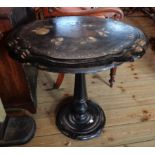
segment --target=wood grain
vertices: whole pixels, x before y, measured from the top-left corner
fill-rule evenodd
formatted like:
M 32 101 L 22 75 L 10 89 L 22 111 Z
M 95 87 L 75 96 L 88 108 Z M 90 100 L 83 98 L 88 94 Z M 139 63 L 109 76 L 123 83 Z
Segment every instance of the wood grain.
M 35 68 L 31 73 L 32 77 L 30 81 L 29 74 L 25 69 L 22 64 L 19 63 L 14 61 L 9 55 L 7 50 L 5 47 L 6 43 L 4 43 L 4 38 L 0 38 L 0 97 L 2 100 L 5 108 L 23 108 L 29 110 L 29 111 L 34 113 L 36 110 L 35 100 L 35 96 L 33 92 L 35 92 L 34 88 L 30 89 L 32 84 L 35 83 L 31 81 L 33 81 L 35 77 L 35 72 L 36 74 Z M 6 37 L 6 33 L 12 29 L 17 25 L 22 22 L 26 20 L 25 15 L 26 17 L 26 8 L 9 8 L 5 7 L 7 8 L 0 8 L 0 33 L 2 33 L 0 37 Z M 20 16 L 17 16 L 20 11 Z

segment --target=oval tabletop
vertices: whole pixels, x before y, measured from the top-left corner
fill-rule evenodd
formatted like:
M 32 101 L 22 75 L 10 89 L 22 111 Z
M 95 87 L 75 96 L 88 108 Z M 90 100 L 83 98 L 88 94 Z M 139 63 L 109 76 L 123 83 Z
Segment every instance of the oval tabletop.
M 137 58 L 140 58 L 145 52 L 147 45 L 147 40 L 143 32 L 137 28 L 115 20 L 111 19 L 105 19 L 94 17 L 87 17 L 74 16 L 70 17 L 60 17 L 51 19 L 35 21 L 29 24 L 23 26 L 11 32 L 7 40 L 8 46 L 10 50 L 11 55 L 19 61 L 32 63 L 40 68 L 50 70 L 56 72 L 71 72 L 75 73 L 92 72 L 102 70 L 113 67 L 127 61 L 133 61 Z

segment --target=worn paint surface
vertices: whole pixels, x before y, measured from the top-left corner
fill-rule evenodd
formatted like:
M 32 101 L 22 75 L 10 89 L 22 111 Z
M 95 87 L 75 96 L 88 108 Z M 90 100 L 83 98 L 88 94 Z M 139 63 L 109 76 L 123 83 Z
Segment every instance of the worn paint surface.
M 132 61 L 136 58 L 140 58 L 145 52 L 147 45 L 147 40 L 144 34 L 140 30 L 136 28 L 121 22 L 115 21 L 111 19 L 102 19 L 94 17 L 76 17 L 61 17 L 52 19 L 44 20 L 39 20 L 24 26 L 15 32 L 11 34 L 8 42 L 8 46 L 18 55 L 18 59 L 20 58 L 26 61 L 26 62 L 31 59 L 31 62 L 35 63 L 36 58 L 41 60 L 36 64 L 40 68 L 48 69 L 48 61 L 52 62 L 53 66 L 58 66 L 61 72 L 61 67 L 71 67 L 70 72 L 74 72 L 75 68 L 79 68 L 83 67 L 86 68 L 83 72 L 87 72 L 87 69 L 93 66 L 97 67 L 99 66 L 108 67 L 110 64 L 110 68 L 119 64 L 117 63 L 128 61 Z M 46 60 L 47 65 L 43 64 L 41 59 Z M 54 70 L 57 71 L 57 69 Z

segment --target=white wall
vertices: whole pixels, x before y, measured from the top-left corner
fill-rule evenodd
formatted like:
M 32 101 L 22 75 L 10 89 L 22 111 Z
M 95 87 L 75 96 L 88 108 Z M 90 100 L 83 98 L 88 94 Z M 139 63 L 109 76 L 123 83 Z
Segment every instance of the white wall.
M 0 97 L 0 123 L 4 122 L 6 115 L 2 102 Z

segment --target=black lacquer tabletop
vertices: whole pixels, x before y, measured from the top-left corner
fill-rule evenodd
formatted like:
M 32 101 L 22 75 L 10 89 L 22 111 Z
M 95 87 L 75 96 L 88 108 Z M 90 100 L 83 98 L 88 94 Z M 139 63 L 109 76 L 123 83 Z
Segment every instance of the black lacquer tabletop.
M 103 19 L 95 17 L 85 17 L 73 16 L 71 17 L 60 17 L 52 19 L 43 20 L 35 21 L 27 25 L 21 27 L 17 29 L 10 34 L 8 38 L 8 46 L 10 49 L 10 53 L 18 60 L 25 62 L 29 62 L 43 69 L 50 70 L 56 72 L 70 72 L 74 73 L 91 72 L 107 69 L 127 61 L 134 61 L 134 59 L 139 58 L 144 55 L 147 44 L 147 40 L 144 34 L 137 28 L 115 20 L 111 19 Z

